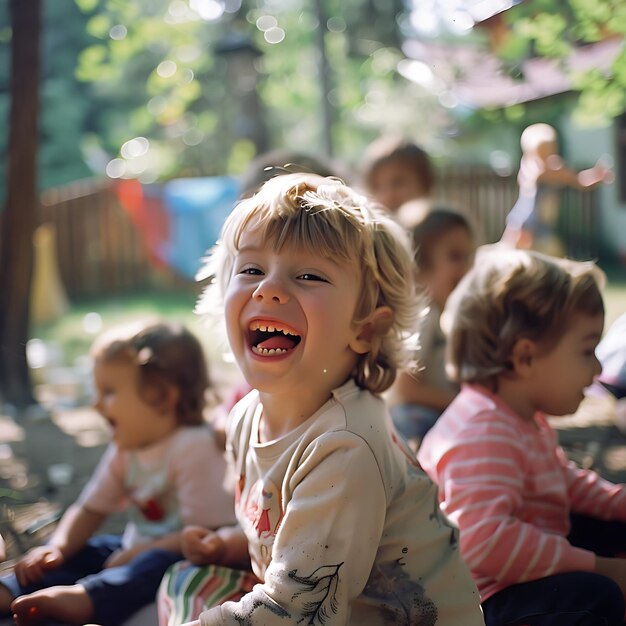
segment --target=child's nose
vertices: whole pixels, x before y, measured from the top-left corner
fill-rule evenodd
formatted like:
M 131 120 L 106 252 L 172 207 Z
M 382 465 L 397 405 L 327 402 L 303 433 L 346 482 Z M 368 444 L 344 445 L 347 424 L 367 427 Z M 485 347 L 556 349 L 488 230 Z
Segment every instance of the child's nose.
M 600 362 L 597 357 L 594 356 L 594 378 L 595 378 L 601 374 L 602 370 L 602 366 Z
M 279 281 L 270 277 L 268 277 L 259 284 L 253 293 L 253 299 L 260 301 L 271 301 L 280 304 L 285 304 L 289 299 L 289 295 Z

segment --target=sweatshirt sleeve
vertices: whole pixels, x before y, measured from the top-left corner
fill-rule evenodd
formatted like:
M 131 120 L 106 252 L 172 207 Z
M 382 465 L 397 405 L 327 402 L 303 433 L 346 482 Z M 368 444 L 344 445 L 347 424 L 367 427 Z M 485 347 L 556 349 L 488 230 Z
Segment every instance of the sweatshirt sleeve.
M 493 420 L 488 424 L 482 424 L 462 433 L 462 443 L 453 448 L 438 461 L 436 470 L 443 510 L 460 529 L 461 553 L 474 575 L 486 576 L 507 585 L 533 580 L 561 572 L 577 570 L 592 571 L 595 566 L 595 557 L 592 552 L 573 547 L 564 536 L 543 531 L 535 525 L 526 521 L 532 514 L 523 498 L 527 453 L 515 430 L 505 423 Z
M 572 511 L 605 520 L 613 520 L 626 521 L 626 485 L 612 483 L 600 477 L 595 471 L 578 468 L 573 462 L 567 459 L 563 450 L 559 447 L 558 451 L 559 459 L 564 469 Z
M 201 626 L 248 624 L 270 626 L 274 624 L 321 623 L 327 626 L 348 624 L 351 601 L 363 591 L 373 565 L 383 531 L 386 507 L 386 497 L 381 475 L 373 453 L 364 440 L 352 433 L 327 433 L 313 443 L 309 452 L 300 462 L 289 484 L 292 494 L 273 545 L 272 558 L 265 575 L 265 580 L 238 602 L 227 602 L 200 615 Z

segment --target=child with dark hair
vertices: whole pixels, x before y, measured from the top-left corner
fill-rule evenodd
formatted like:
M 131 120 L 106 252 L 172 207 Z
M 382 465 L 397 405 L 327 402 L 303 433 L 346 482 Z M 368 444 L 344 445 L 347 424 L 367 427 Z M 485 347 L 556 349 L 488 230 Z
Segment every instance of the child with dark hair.
M 447 377 L 445 370 L 445 356 L 446 340 L 440 326 L 440 317 L 449 296 L 472 264 L 475 247 L 473 232 L 468 220 L 461 213 L 445 208 L 437 208 L 425 214 L 412 226 L 416 279 L 417 287 L 426 294 L 426 306 L 421 310 L 418 334 L 417 367 L 401 370 L 387 397 L 392 417 L 397 428 L 415 451 L 421 440 L 459 391 L 459 387 Z
M 364 184 L 370 195 L 392 213 L 396 213 L 403 204 L 412 200 L 430 198 L 434 184 L 434 174 L 429 156 L 424 150 L 414 143 L 404 138 L 382 137 L 375 141 L 367 148 L 362 168 Z
M 153 602 L 163 574 L 170 565 L 182 559 L 181 532 L 185 524 L 197 524 L 213 529 L 234 521 L 232 495 L 224 487 L 225 461 L 203 414 L 210 383 L 204 355 L 198 339 L 180 324 L 160 322 L 141 327 L 118 327 L 102 336 L 93 347 L 96 408 L 111 426 L 113 440 L 77 501 L 66 511 L 48 543 L 32 549 L 17 562 L 14 574 L 0 578 L 0 611 L 12 611 L 18 626 L 53 621 L 75 624 L 94 622 L 106 626 L 120 624 L 143 606 Z M 128 509 L 129 520 L 123 536 L 94 535 L 109 514 Z
M 422 442 L 418 455 L 419 462 L 438 485 L 441 507 L 460 530 L 460 548 L 479 588 L 487 626 L 517 625 L 544 626 L 598 625 L 620 626 L 625 622 L 626 560 L 616 557 L 626 549 L 626 486 L 609 483 L 590 470 L 580 469 L 566 458 L 546 417 L 571 414 L 580 406 L 584 391 L 602 371 L 595 351 L 603 331 L 604 309 L 601 292 L 604 276 L 595 265 L 544 256 L 539 253 L 495 247 L 479 255 L 474 266 L 451 296 L 445 312 L 448 329 L 448 371 L 463 388 Z
M 249 164 L 241 179 L 241 198 L 247 198 L 253 195 L 263 183 L 279 175 L 300 172 L 317 174 L 324 177 L 337 176 L 344 178 L 341 168 L 334 162 L 329 162 L 305 152 L 288 149 L 275 149 L 261 154 L 254 158 Z

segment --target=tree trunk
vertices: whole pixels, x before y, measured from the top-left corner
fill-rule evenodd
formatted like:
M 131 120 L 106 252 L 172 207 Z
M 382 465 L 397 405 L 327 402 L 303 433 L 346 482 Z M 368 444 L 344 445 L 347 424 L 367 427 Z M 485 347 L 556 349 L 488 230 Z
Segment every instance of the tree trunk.
M 34 402 L 26 353 L 26 343 L 29 337 L 29 314 L 30 292 L 33 264 L 33 235 L 38 216 L 37 184 L 36 179 L 38 135 L 37 121 L 38 115 L 39 49 L 40 31 L 40 0 L 10 0 L 10 13 L 12 29 L 11 57 L 11 98 L 6 206 L 2 216 L 0 237 L 0 398 L 21 408 Z

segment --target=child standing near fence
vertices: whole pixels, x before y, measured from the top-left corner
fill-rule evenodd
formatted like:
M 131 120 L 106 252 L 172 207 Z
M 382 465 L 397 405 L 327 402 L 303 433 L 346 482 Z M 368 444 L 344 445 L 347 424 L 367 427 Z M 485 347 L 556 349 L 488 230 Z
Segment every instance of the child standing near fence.
M 479 587 L 487 626 L 518 625 L 622 625 L 624 618 L 626 583 L 626 560 L 613 557 L 626 551 L 626 486 L 609 483 L 590 470 L 579 469 L 565 457 L 545 416 L 573 414 L 601 368 L 594 352 L 603 332 L 604 310 L 600 288 L 604 275 L 591 263 L 577 263 L 525 251 L 495 248 L 478 256 L 475 265 L 451 296 L 445 313 L 450 316 L 448 364 L 451 373 L 463 389 L 426 436 L 418 454 L 421 465 L 438 484 L 441 507 L 460 530 L 461 551 Z
M 520 140 L 522 155 L 518 174 L 519 196 L 517 201 L 506 218 L 506 227 L 502 237 L 502 242 L 522 249 L 533 249 L 560 257 L 563 253 L 563 246 L 556 233 L 559 218 L 561 189 L 569 187 L 583 191 L 590 190 L 603 183 L 613 182 L 613 172 L 599 160 L 593 167 L 579 172 L 572 169 L 565 164 L 559 152 L 556 130 L 552 126 L 543 123 L 529 125 L 522 133 Z
M 254 573 L 261 582 L 237 602 L 227 602 L 202 613 L 194 625 L 259 624 L 413 624 L 474 626 L 482 623 L 477 592 L 458 553 L 455 531 L 439 513 L 435 488 L 396 437 L 380 394 L 392 383 L 402 353 L 402 335 L 412 328 L 416 303 L 408 242 L 402 229 L 339 181 L 300 174 L 280 176 L 266 183 L 254 197 L 239 204 L 224 225 L 221 241 L 211 258 L 212 270 L 224 299 L 227 334 L 234 357 L 253 390 L 232 410 L 227 445 L 238 480 L 236 503 L 239 531 L 215 542 L 216 554 L 243 557 L 249 552 Z
M 209 382 L 204 355 L 198 340 L 180 324 L 158 322 L 138 329 L 117 328 L 104 335 L 93 347 L 96 407 L 111 426 L 113 440 L 76 503 L 67 510 L 47 545 L 32 549 L 16 563 L 14 574 L 0 579 L 0 610 L 12 611 L 18 626 L 53 621 L 75 624 L 95 622 L 104 626 L 117 625 L 154 599 L 164 571 L 181 558 L 181 531 L 184 524 L 200 524 L 211 529 L 233 522 L 232 496 L 223 487 L 225 463 L 203 414 Z M 130 519 L 123 536 L 94 535 L 109 514 L 126 509 Z
M 475 248 L 473 233 L 468 221 L 461 213 L 446 208 L 434 208 L 420 219 L 412 228 L 413 242 L 415 253 L 416 281 L 418 288 L 424 291 L 426 298 L 425 304 L 420 310 L 418 333 L 417 367 L 401 370 L 387 397 L 394 423 L 399 431 L 416 451 L 421 440 L 459 391 L 458 385 L 449 379 L 445 370 L 446 339 L 440 327 L 440 317 L 449 296 L 472 265 Z

